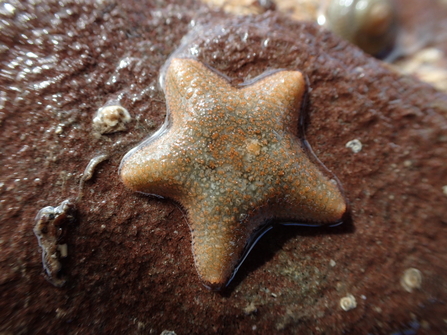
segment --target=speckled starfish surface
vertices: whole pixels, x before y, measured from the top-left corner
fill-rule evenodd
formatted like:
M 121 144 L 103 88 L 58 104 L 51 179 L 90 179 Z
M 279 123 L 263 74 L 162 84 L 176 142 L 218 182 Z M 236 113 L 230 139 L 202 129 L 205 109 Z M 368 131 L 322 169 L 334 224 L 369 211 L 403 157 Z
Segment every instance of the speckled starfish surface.
M 167 68 L 164 83 L 168 112 L 166 125 L 154 135 L 132 150 L 123 159 L 120 169 L 121 178 L 126 186 L 136 191 L 164 196 L 175 200 L 186 209 L 193 242 L 193 251 L 197 273 L 208 287 L 219 289 L 228 282 L 240 261 L 246 247 L 254 234 L 270 221 L 323 224 L 340 222 L 347 208 L 346 202 L 337 184 L 331 180 L 309 159 L 298 137 L 299 112 L 306 87 L 302 74 L 297 71 L 278 71 L 259 77 L 249 84 L 238 88 L 233 86 L 223 77 L 196 60 L 176 58 L 172 60 Z

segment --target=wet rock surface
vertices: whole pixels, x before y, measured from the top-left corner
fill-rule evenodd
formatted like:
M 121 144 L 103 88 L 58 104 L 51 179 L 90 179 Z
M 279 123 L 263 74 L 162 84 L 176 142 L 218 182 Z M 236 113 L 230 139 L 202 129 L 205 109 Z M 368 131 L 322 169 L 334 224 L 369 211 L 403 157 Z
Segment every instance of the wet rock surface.
M 386 66 L 311 23 L 296 23 L 276 13 L 237 18 L 212 10 L 194 1 L 102 2 L 47 1 L 41 4 L 12 2 L 1 4 L 0 111 L 2 145 L 0 152 L 0 330 L 16 334 L 61 333 L 159 334 L 166 329 L 182 333 L 386 333 L 412 331 L 435 333 L 446 331 L 447 219 L 447 195 L 442 191 L 447 182 L 445 164 L 447 157 L 447 96 L 411 77 L 400 76 Z M 161 67 L 189 30 L 200 29 L 190 47 L 196 58 L 212 66 L 238 83 L 256 76 L 268 69 L 298 69 L 308 76 L 310 82 L 307 138 L 319 159 L 339 177 L 351 206 L 352 222 L 332 228 L 279 227 L 267 234 L 253 249 L 231 286 L 223 293 L 211 292 L 201 285 L 193 265 L 189 228 L 181 209 L 171 201 L 136 194 L 124 188 L 116 173 L 123 155 L 162 124 L 166 113 L 164 97 L 157 81 Z M 78 197 L 81 176 L 90 159 L 105 153 L 109 158 L 96 167 L 92 178 L 84 182 L 82 196 L 76 203 L 75 221 L 70 224 L 64 237 L 68 255 L 60 261 L 65 285 L 59 289 L 44 280 L 40 247 L 33 231 L 34 219 L 39 210 Z M 114 100 L 129 111 L 132 118 L 125 131 L 100 136 L 91 125 L 97 109 Z M 406 269 L 420 270 L 421 282 L 409 292 L 401 284 Z M 345 312 L 340 306 L 341 298 L 353 296 L 357 306 Z M 357 153 L 345 145 L 356 138 L 362 145 Z

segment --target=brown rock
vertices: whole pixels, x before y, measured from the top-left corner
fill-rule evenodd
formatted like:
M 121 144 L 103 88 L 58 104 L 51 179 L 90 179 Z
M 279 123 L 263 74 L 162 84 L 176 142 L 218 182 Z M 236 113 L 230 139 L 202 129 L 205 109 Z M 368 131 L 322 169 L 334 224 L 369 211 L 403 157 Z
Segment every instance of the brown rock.
M 0 154 L 0 331 L 18 334 L 62 333 L 105 334 L 158 334 L 167 329 L 178 334 L 193 333 L 387 333 L 419 329 L 433 333 L 446 331 L 445 315 L 447 259 L 447 199 L 442 187 L 447 184 L 447 144 L 446 95 L 412 78 L 397 75 L 382 64 L 312 24 L 295 23 L 277 14 L 236 18 L 212 11 L 193 1 L 91 3 L 49 1 L 37 6 L 28 3 L 10 2 L 13 9 L 2 4 L 0 71 L 0 112 L 2 144 Z M 339 177 L 352 207 L 352 223 L 329 229 L 280 227 L 267 235 L 252 251 L 229 290 L 222 295 L 206 290 L 198 280 L 191 255 L 189 231 L 181 210 L 173 202 L 139 195 L 125 189 L 116 173 L 123 153 L 161 126 L 165 115 L 164 97 L 157 83 L 160 68 L 188 30 L 199 24 L 203 27 L 189 45 L 199 59 L 239 82 L 259 75 L 267 69 L 298 69 L 308 76 L 311 89 L 307 138 L 319 158 Z M 93 178 L 85 182 L 82 199 L 76 204 L 76 222 L 66 226 L 64 241 L 68 246 L 68 257 L 60 260 L 66 285 L 59 289 L 47 282 L 42 274 L 41 252 L 33 232 L 34 218 L 39 210 L 77 196 L 80 177 L 90 159 L 104 153 L 111 158 L 97 166 Z M 92 127 L 92 120 L 97 109 L 112 100 L 120 103 L 133 116 L 125 131 L 99 137 Z M 421 271 L 422 285 L 410 293 L 400 286 L 401 276 L 408 267 Z M 339 307 L 340 299 L 350 294 L 355 298 L 357 307 L 346 312 Z M 362 151 L 355 153 L 344 145 L 355 138 L 362 142 Z M 248 305 L 256 306 L 257 313 L 245 313 Z

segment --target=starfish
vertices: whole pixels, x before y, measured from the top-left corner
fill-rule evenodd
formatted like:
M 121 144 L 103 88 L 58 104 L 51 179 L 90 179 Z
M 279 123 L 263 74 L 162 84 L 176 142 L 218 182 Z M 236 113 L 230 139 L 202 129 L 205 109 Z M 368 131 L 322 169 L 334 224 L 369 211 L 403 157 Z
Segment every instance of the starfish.
M 192 246 L 197 273 L 207 287 L 217 289 L 224 287 L 232 278 L 255 235 L 270 222 L 293 222 L 317 225 L 341 222 L 347 208 L 347 204 L 336 182 L 328 178 L 310 159 L 298 136 L 299 112 L 307 86 L 300 71 L 278 71 L 260 77 L 241 87 L 234 87 L 222 76 L 194 59 L 172 59 L 166 71 L 164 85 L 168 111 L 167 121 L 159 131 L 126 154 L 120 166 L 120 175 L 124 184 L 132 190 L 173 199 L 185 209 L 192 236 Z

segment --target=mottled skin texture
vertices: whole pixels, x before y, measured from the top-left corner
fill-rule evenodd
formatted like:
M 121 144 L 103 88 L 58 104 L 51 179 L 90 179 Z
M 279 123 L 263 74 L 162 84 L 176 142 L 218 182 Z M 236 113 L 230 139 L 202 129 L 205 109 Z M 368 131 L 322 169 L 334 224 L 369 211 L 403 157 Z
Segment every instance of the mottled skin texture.
M 156 194 L 176 200 L 186 209 L 193 239 L 193 250 L 197 271 L 207 286 L 218 289 L 226 284 L 239 261 L 252 233 L 270 220 L 319 224 L 339 222 L 346 211 L 346 202 L 337 185 L 323 174 L 308 158 L 298 137 L 298 126 L 299 112 L 306 86 L 302 74 L 297 71 L 279 71 L 259 79 L 250 85 L 242 88 L 235 88 L 225 79 L 197 61 L 190 59 L 173 59 L 167 69 L 164 86 L 169 113 L 169 125 L 166 130 L 147 140 L 124 157 L 120 172 L 124 184 L 135 191 Z

